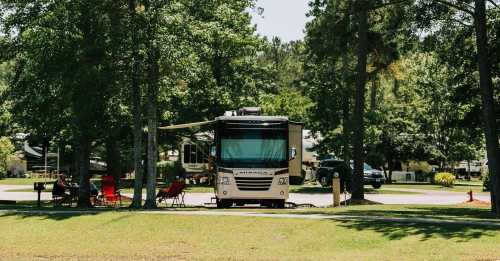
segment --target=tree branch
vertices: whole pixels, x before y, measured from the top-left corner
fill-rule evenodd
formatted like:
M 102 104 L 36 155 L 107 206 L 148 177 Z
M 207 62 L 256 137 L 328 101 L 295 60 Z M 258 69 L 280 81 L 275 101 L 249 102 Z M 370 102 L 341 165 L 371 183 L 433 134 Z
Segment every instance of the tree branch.
M 387 6 L 400 4 L 405 2 L 409 2 L 411 0 L 400 0 L 396 1 L 397 0 L 393 1 L 390 1 L 386 3 L 381 4 L 377 6 L 375 6 L 370 10 L 374 10 L 382 8 Z
M 488 2 L 492 4 L 495 8 L 499 8 L 500 7 L 496 2 L 492 0 L 488 0 Z
M 446 6 L 462 11 L 472 16 L 474 16 L 475 15 L 473 10 L 468 9 L 467 7 L 461 6 L 459 5 L 446 0 L 434 0 L 437 2 Z

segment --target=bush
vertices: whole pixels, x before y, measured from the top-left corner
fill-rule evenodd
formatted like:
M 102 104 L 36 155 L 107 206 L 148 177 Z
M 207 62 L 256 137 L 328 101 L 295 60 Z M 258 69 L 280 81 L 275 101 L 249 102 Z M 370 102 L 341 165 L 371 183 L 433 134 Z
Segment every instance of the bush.
M 492 187 L 491 186 L 491 178 L 488 172 L 484 174 L 484 178 L 482 175 L 483 183 L 483 190 L 486 191 L 491 191 Z
M 15 148 L 14 146 L 8 137 L 1 137 L 0 140 L 0 179 L 4 178 L 6 176 L 7 168 L 7 157 L 13 153 Z
M 171 182 L 171 181 L 175 180 L 176 177 L 185 177 L 186 173 L 185 169 L 182 167 L 182 163 L 180 161 L 177 161 L 173 162 L 169 162 L 162 164 L 158 164 L 159 172 L 163 174 L 167 181 Z
M 434 179 L 436 184 L 446 187 L 452 187 L 455 181 L 455 176 L 451 173 L 446 172 L 442 172 L 436 174 Z

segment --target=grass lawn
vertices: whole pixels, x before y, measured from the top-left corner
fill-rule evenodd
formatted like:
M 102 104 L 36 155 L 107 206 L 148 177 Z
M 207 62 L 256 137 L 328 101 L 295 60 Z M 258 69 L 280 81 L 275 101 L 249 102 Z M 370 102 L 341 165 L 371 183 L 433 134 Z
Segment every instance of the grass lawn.
M 130 212 L 104 212 L 96 214 L 56 214 L 34 215 L 18 213 L 8 213 L 0 214 L 0 254 L 0 260 L 414 260 L 494 260 L 499 259 L 500 231 L 488 227 L 447 225 L 428 225 L 388 223 L 371 221 L 346 221 L 282 219 L 247 217 L 181 216 L 154 214 L 141 214 Z
M 382 187 L 388 188 L 399 189 L 403 188 L 404 189 L 417 189 L 432 190 L 439 191 L 460 192 L 467 192 L 471 190 L 476 193 L 484 192 L 482 184 L 472 183 L 459 183 L 450 188 L 440 186 L 440 185 L 427 184 L 415 183 L 397 183 L 393 184 L 386 184 Z
M 258 212 L 269 213 L 312 214 L 329 214 L 355 216 L 377 216 L 401 218 L 428 218 L 448 220 L 463 220 L 488 221 L 500 223 L 500 219 L 494 219 L 489 207 L 477 207 L 464 204 L 458 205 L 365 205 L 351 206 L 336 208 L 321 208 L 299 209 L 276 210 L 270 209 L 262 209 Z
M 40 178 L 36 178 L 32 179 L 28 178 L 8 178 L 4 179 L 0 179 L 0 185 L 29 185 L 33 186 L 34 182 L 54 182 L 55 180 Z

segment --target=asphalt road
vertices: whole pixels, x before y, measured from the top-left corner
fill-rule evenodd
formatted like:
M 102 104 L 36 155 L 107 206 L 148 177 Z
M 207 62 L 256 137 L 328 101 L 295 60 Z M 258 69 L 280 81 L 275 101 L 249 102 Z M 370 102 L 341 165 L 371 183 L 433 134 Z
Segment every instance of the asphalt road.
M 398 188 L 393 190 L 401 191 L 416 192 L 421 194 L 369 194 L 365 195 L 366 199 L 384 204 L 418 204 L 445 205 L 458 204 L 468 200 L 468 194 L 461 192 L 450 192 L 415 189 L 406 189 Z M 312 204 L 318 207 L 331 205 L 333 200 L 331 194 L 317 193 L 318 194 L 291 193 L 288 201 L 298 204 Z M 8 200 L 23 201 L 36 200 L 37 196 L 36 192 L 12 192 L 8 190 L 27 189 L 32 188 L 32 186 L 18 185 L 0 185 L 0 200 Z M 214 193 L 186 193 L 185 200 L 186 205 L 197 206 L 201 206 L 211 202 L 211 198 L 214 197 Z M 476 193 L 474 199 L 490 202 L 490 195 L 487 193 Z M 51 200 L 51 194 L 49 193 L 42 193 L 42 200 Z M 127 196 L 132 197 L 132 194 L 124 194 Z M 344 195 L 341 195 L 341 199 L 344 200 Z M 388 187 L 386 190 L 390 190 Z

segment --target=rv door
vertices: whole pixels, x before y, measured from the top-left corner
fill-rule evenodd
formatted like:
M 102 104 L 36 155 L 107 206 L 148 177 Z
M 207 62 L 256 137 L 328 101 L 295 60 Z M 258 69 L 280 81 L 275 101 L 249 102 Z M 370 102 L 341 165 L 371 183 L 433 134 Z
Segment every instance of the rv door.
M 289 166 L 290 184 L 293 185 L 299 185 L 303 183 L 304 179 L 302 172 L 302 133 L 303 125 L 300 123 L 289 122 L 289 151 L 295 150 L 295 157 L 291 158 L 289 162 Z

